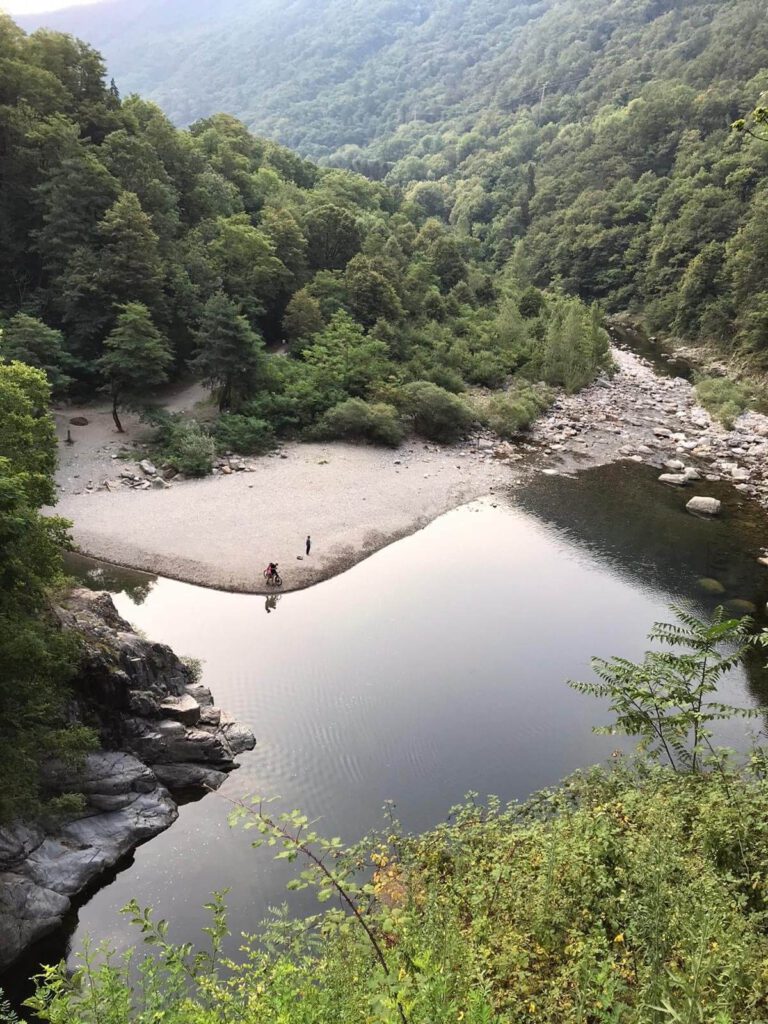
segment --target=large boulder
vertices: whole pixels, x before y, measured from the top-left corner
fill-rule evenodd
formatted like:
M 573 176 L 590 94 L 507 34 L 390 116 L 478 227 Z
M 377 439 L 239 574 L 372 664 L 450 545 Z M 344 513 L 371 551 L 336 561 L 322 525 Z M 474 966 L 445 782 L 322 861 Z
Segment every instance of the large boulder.
M 31 879 L 3 872 L 0 876 L 0 969 L 6 968 L 31 944 L 55 929 L 69 909 L 70 901 L 66 896 L 35 884 Z
M 710 497 L 698 496 L 693 498 L 687 503 L 686 508 L 691 514 L 710 517 L 720 515 L 722 504 L 720 500 Z
M 197 789 L 217 790 L 227 778 L 227 773 L 199 764 L 161 764 L 153 765 L 153 769 L 159 781 L 171 791 Z

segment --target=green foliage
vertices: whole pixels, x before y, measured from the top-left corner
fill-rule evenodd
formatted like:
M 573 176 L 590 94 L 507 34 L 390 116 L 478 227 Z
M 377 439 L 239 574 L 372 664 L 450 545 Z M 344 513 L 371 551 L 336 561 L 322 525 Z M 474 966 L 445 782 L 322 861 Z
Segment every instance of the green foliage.
M 668 1021 L 757 1022 L 763 1018 L 764 970 L 768 947 L 763 924 L 768 841 L 768 788 L 762 775 L 693 777 L 642 764 L 635 772 L 619 765 L 611 771 L 591 770 L 524 804 L 501 807 L 493 797 L 483 806 L 473 795 L 443 824 L 422 836 L 404 836 L 395 822 L 355 847 L 320 836 L 300 811 L 274 816 L 261 800 L 239 807 L 235 817 L 283 860 L 300 862 L 292 888 L 313 887 L 319 900 L 339 903 L 299 923 L 278 912 L 261 936 L 247 942 L 243 961 L 233 965 L 220 956 L 226 925 L 220 894 L 213 896 L 207 943 L 199 950 L 169 943 L 166 924 L 132 903 L 125 909 L 154 955 L 143 959 L 85 955 L 71 977 L 64 966 L 45 969 L 29 1009 L 50 1024 L 148 1024 L 159 1017 L 173 1024 L 229 1024 L 234 1020 L 300 1024 L 456 1024 L 585 1024 L 663 1024 Z M 751 860 L 745 868 L 739 844 Z
M 551 396 L 545 389 L 522 385 L 507 393 L 501 393 L 491 397 L 482 409 L 485 423 L 502 438 L 512 439 L 522 431 L 527 430 L 541 413 L 547 408 L 551 401 Z
M 648 638 L 671 649 L 649 651 L 640 665 L 619 657 L 609 660 L 593 659 L 593 667 L 601 682 L 570 684 L 581 692 L 610 701 L 610 709 L 616 716 L 614 725 L 598 731 L 639 736 L 642 750 L 655 757 L 664 756 L 675 771 L 697 771 L 707 760 L 717 756 L 712 744 L 712 723 L 737 716 L 748 718 L 758 716 L 757 710 L 732 707 L 713 699 L 725 674 L 742 661 L 749 649 L 768 640 L 768 632 L 755 635 L 751 619 L 726 619 L 720 607 L 710 625 L 679 609 L 675 609 L 678 622 L 673 624 L 656 623 Z M 685 648 L 679 654 L 675 648 Z
M 246 398 L 257 389 L 265 371 L 264 366 L 265 361 L 263 341 L 251 328 L 246 318 L 238 313 L 236 304 L 220 291 L 208 301 L 205 306 L 198 335 L 198 351 L 192 365 L 206 383 L 219 390 L 219 410 L 238 410 Z
M 263 454 L 273 449 L 276 443 L 274 432 L 266 421 L 254 417 L 236 414 L 224 414 L 217 420 L 213 432 L 219 450 L 249 455 Z
M 112 400 L 112 413 L 118 431 L 123 431 L 118 414 L 120 407 L 135 406 L 145 400 L 151 390 L 168 379 L 168 369 L 173 359 L 167 341 L 161 335 L 153 323 L 148 308 L 140 303 L 128 303 L 119 309 L 116 325 L 105 341 L 105 352 L 98 364 Z
M 61 332 L 48 327 L 40 320 L 22 313 L 17 313 L 5 327 L 0 328 L 0 357 L 10 362 L 18 361 L 41 370 L 45 373 L 54 395 L 59 397 L 65 393 L 72 380 L 65 371 L 72 363 L 66 352 Z
M 544 342 L 540 356 L 542 378 L 549 384 L 562 386 L 570 393 L 578 390 L 591 382 L 600 369 L 607 369 L 610 365 L 610 355 L 606 332 L 603 330 L 597 306 L 590 313 L 580 302 L 560 296 L 550 307 Z
M 61 582 L 61 548 L 67 545 L 67 523 L 55 517 L 41 516 L 39 508 L 55 501 L 52 475 L 56 456 L 56 437 L 48 411 L 49 387 L 43 372 L 18 363 L 0 364 L 0 522 L 0 774 L 4 780 L 0 792 L 0 822 L 36 815 L 45 799 L 40 780 L 40 762 L 56 754 L 71 760 L 89 746 L 89 734 L 77 728 L 62 728 L 67 692 L 65 685 L 77 664 L 77 646 L 71 635 L 57 628 L 49 609 L 49 590 Z
M 353 397 L 329 409 L 321 418 L 312 434 L 323 439 L 361 440 L 395 448 L 401 444 L 405 436 L 405 429 L 398 411 L 393 406 L 380 402 L 369 403 Z
M 717 419 L 730 430 L 738 416 L 753 405 L 755 400 L 755 393 L 753 388 L 746 384 L 724 377 L 703 377 L 696 380 L 696 394 L 699 402 Z
M 410 420 L 415 431 L 425 438 L 443 443 L 451 443 L 466 435 L 476 420 L 472 411 L 461 399 L 433 383 L 424 381 L 415 381 L 402 387 L 396 397 L 397 405 Z
M 215 441 L 208 431 L 198 422 L 179 413 L 173 414 L 154 410 L 150 413 L 145 414 L 145 418 L 155 426 L 156 430 L 153 442 L 158 452 L 158 457 L 172 466 L 179 472 L 192 477 L 204 477 L 212 472 L 216 449 Z

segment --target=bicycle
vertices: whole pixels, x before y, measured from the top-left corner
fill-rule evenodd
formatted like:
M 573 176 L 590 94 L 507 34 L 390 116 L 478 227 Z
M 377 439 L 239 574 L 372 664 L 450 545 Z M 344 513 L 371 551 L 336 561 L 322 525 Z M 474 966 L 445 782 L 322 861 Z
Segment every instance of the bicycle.
M 279 572 L 271 573 L 267 570 L 264 570 L 264 577 L 268 586 L 281 587 L 283 582 Z

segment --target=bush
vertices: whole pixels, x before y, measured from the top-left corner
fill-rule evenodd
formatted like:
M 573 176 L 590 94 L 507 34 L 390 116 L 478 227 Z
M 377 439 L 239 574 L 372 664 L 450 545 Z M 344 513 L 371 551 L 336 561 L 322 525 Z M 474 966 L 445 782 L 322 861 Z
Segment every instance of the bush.
M 466 435 L 475 421 L 475 414 L 461 399 L 442 388 L 428 381 L 416 381 L 403 386 L 398 393 L 398 405 L 410 419 L 416 432 L 427 439 L 444 443 L 452 443 Z
M 490 429 L 503 438 L 508 439 L 527 429 L 550 404 L 551 397 L 546 388 L 523 385 L 510 392 L 492 396 L 485 407 L 485 420 Z
M 711 378 L 702 377 L 696 381 L 696 391 L 697 397 L 702 406 L 706 409 L 728 429 L 731 429 L 738 416 L 753 404 L 755 398 L 753 389 L 747 385 L 725 377 Z
M 215 445 L 214 440 L 205 428 L 195 420 L 186 417 L 181 413 L 170 414 L 163 410 L 153 410 L 145 414 L 145 419 L 156 427 L 156 431 L 153 442 L 157 449 L 159 458 L 170 464 L 179 472 L 192 477 L 200 477 L 208 475 L 212 472 L 215 453 Z
M 30 1009 L 44 1020 L 82 1024 L 163 1019 L 171 1024 L 227 1024 L 239 1020 L 271 1024 L 356 1024 L 366 1021 L 418 1024 L 584 1024 L 647 1024 L 651 1021 L 764 1022 L 765 963 L 768 958 L 763 891 L 768 865 L 768 784 L 761 778 L 680 775 L 656 766 L 634 772 L 620 768 L 582 773 L 527 805 L 503 808 L 497 800 L 455 808 L 450 821 L 419 837 L 402 836 L 390 822 L 381 837 L 349 850 L 338 841 L 309 840 L 355 897 L 362 920 L 381 949 L 381 959 L 358 921 L 335 906 L 307 925 L 278 915 L 266 935 L 247 941 L 241 964 L 229 966 L 219 951 L 226 924 L 220 900 L 213 898 L 213 921 L 204 952 L 169 945 L 164 926 L 134 904 L 128 908 L 144 943 L 155 947 L 134 981 L 137 964 L 122 957 L 72 973 L 64 964 L 45 970 Z M 295 812 L 264 833 L 287 860 L 299 853 L 285 835 L 308 831 Z M 319 869 L 304 861 L 296 889 L 312 879 L 322 900 L 334 891 Z M 362 895 L 348 873 L 363 868 L 370 883 Z M 669 1007 L 662 1017 L 649 1012 L 655 1006 Z M 398 1000 L 408 1011 L 399 1017 Z
M 382 402 L 370 403 L 353 398 L 339 404 L 324 414 L 313 432 L 315 436 L 325 439 L 349 439 L 364 440 L 391 447 L 396 447 L 403 441 L 406 432 L 397 410 L 391 405 Z
M 231 451 L 244 455 L 263 454 L 273 449 L 276 443 L 274 431 L 264 419 L 238 414 L 223 414 L 214 426 L 214 436 L 220 450 Z

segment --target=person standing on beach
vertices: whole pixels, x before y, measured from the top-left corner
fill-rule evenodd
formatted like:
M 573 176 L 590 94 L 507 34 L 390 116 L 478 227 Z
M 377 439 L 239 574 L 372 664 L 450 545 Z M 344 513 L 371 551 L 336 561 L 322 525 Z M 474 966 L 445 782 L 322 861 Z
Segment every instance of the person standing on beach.
M 306 555 L 309 556 L 311 548 L 311 537 L 308 535 L 306 539 Z

